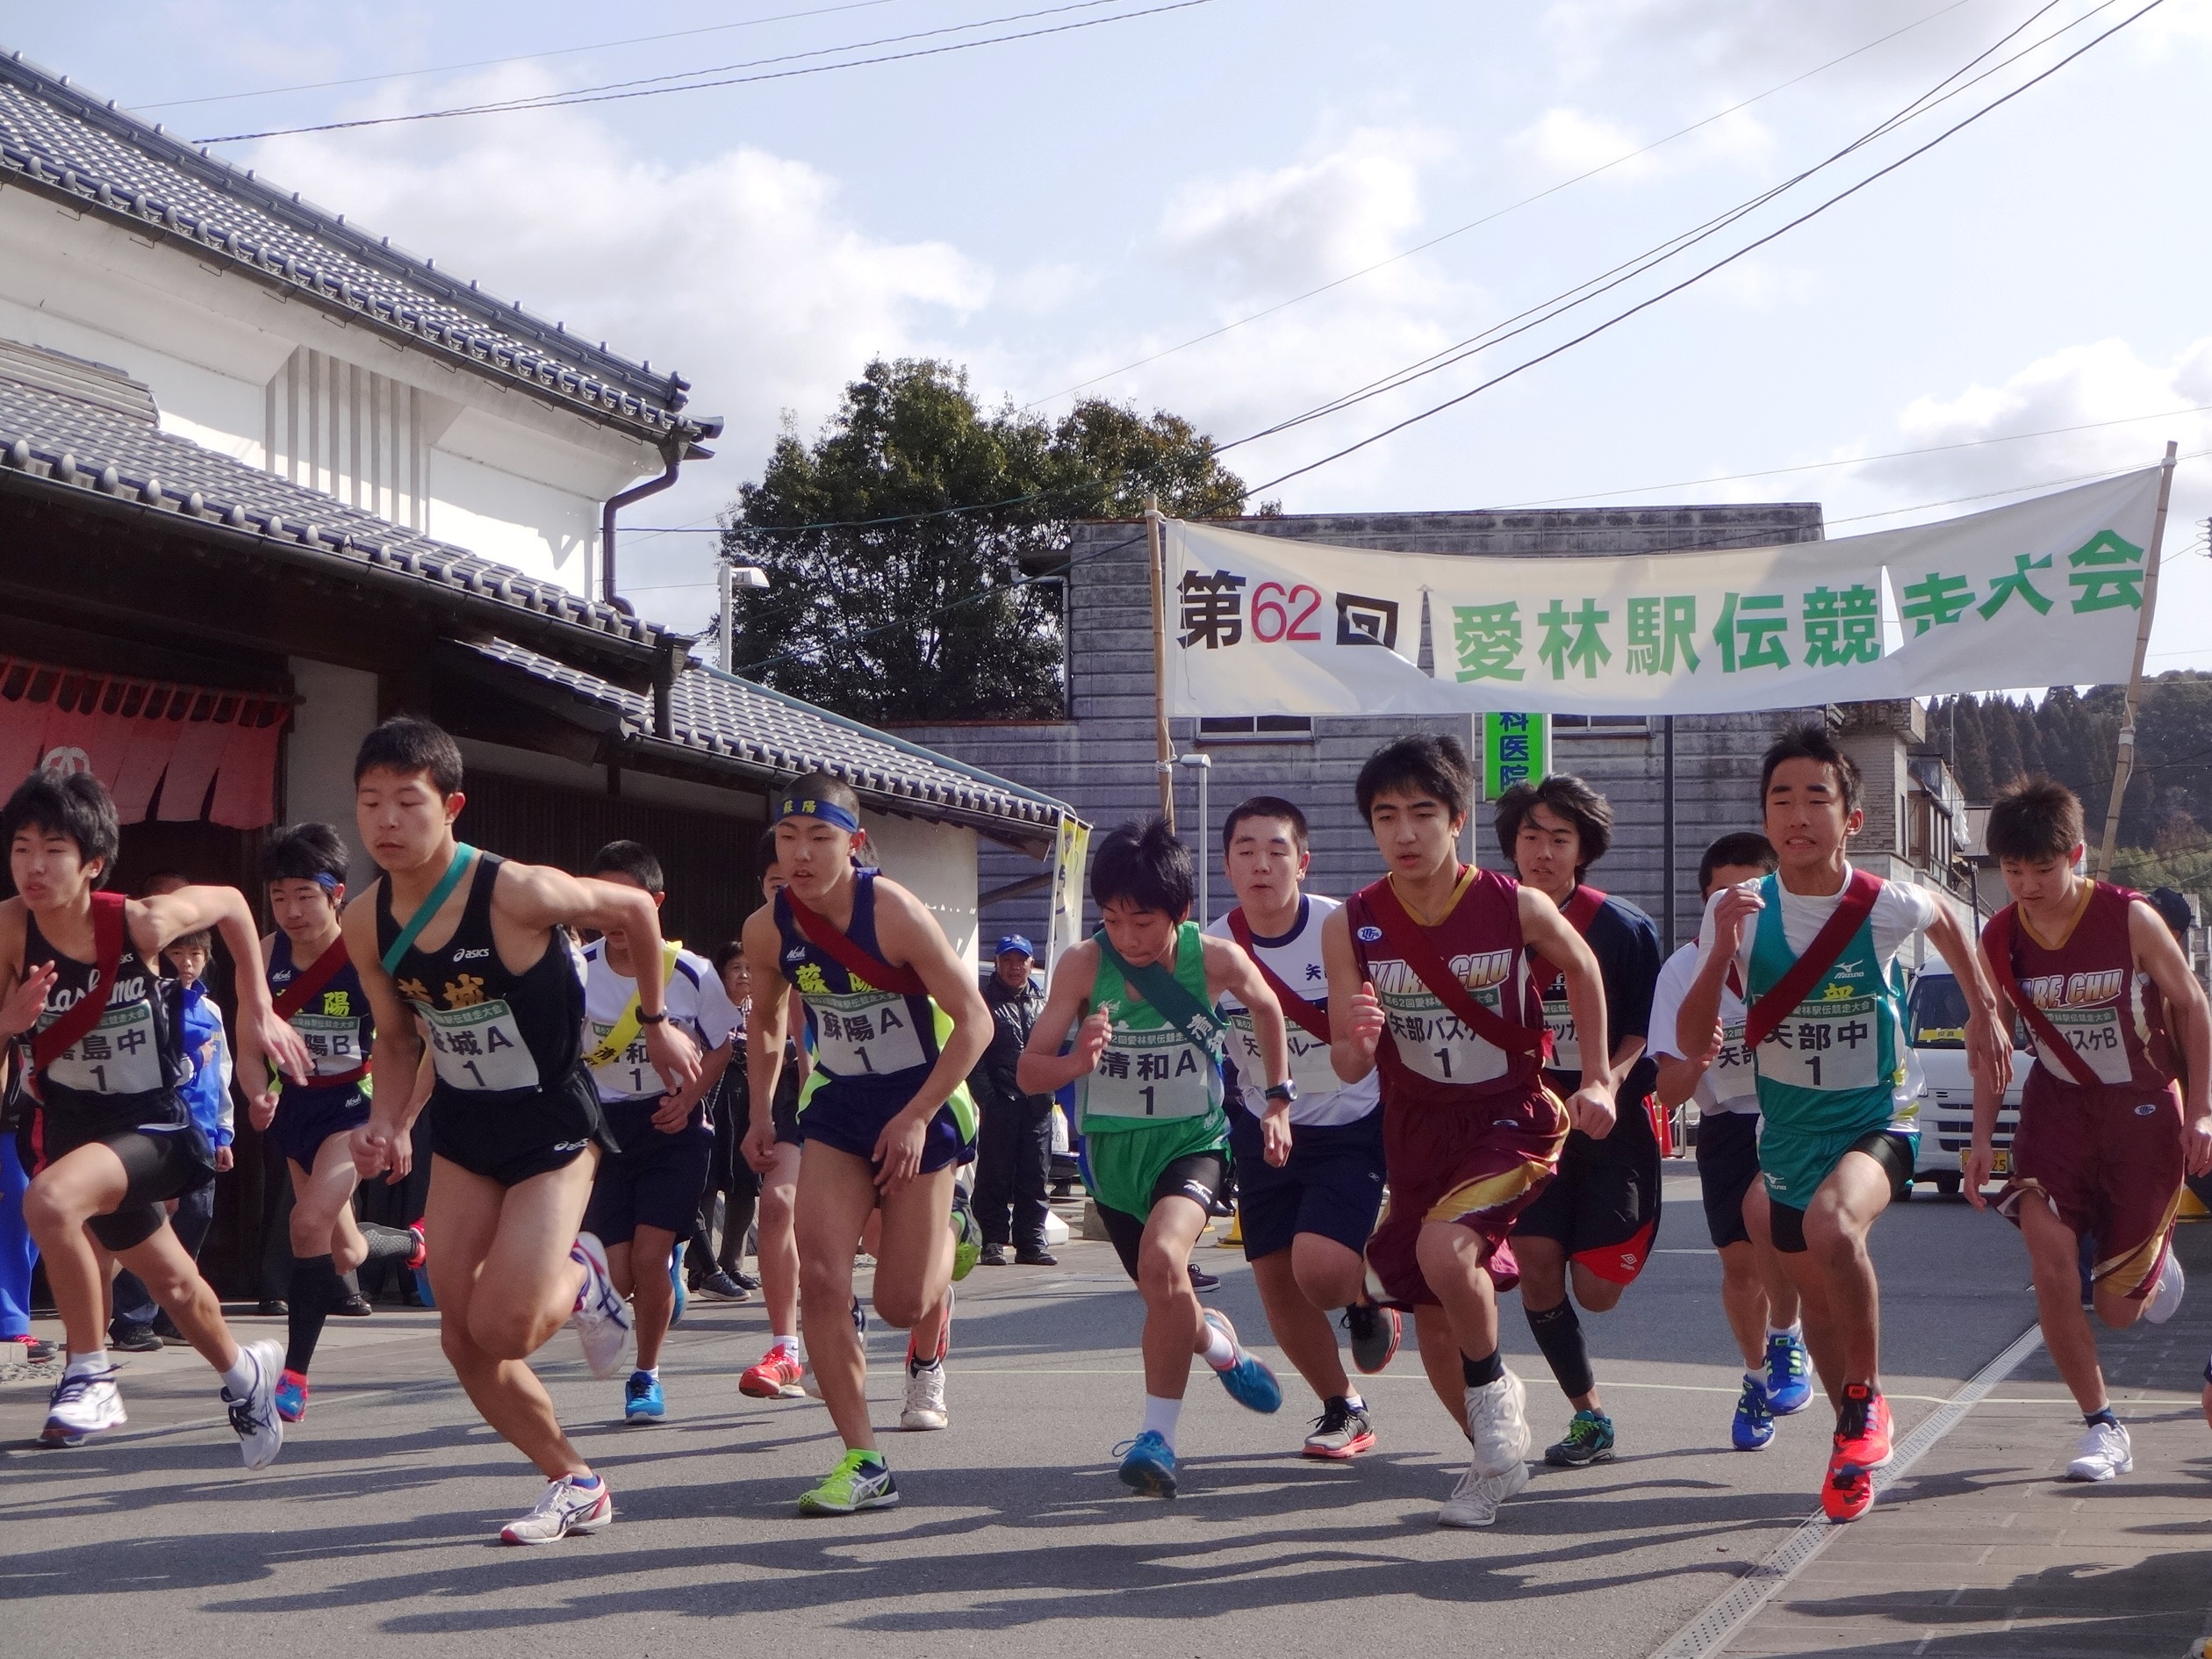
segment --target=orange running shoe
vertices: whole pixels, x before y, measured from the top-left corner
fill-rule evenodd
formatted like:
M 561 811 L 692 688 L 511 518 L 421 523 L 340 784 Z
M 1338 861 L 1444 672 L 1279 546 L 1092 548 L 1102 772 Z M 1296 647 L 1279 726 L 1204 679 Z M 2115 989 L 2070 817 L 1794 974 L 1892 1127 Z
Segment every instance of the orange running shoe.
M 739 1385 L 741 1393 L 749 1397 L 765 1399 L 799 1397 L 806 1368 L 795 1348 L 780 1343 L 770 1349 L 764 1358 L 742 1374 Z
M 1882 1395 L 1869 1384 L 1847 1383 L 1834 1439 L 1834 1449 L 1822 1493 L 1822 1509 L 1831 1521 L 1848 1522 L 1864 1515 L 1873 1501 L 1872 1471 L 1888 1464 L 1892 1455 L 1891 1412 Z

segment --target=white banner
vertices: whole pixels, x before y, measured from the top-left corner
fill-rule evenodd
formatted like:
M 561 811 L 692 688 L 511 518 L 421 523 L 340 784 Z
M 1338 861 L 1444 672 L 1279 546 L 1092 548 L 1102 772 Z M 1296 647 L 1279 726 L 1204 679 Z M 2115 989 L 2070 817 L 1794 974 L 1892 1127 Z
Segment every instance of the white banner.
M 1597 714 L 1713 713 L 2124 679 L 2129 671 L 2160 474 L 2158 467 L 1946 522 L 1830 541 L 1737 550 L 1585 557 L 1440 556 L 1364 550 L 1174 521 L 1166 525 L 1169 702 L 1174 715 L 1426 714 L 1485 710 Z M 1433 640 L 1433 677 L 1418 667 L 1425 614 Z

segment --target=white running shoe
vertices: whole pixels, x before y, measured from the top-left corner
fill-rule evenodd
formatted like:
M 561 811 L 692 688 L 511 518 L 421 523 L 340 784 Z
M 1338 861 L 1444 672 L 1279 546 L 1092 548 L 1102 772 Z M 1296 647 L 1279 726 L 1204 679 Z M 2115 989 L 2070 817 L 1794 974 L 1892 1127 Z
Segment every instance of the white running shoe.
M 1501 1477 L 1528 1457 L 1533 1447 L 1533 1435 L 1525 1418 L 1525 1388 L 1521 1380 L 1508 1368 L 1496 1382 L 1464 1391 L 1465 1426 L 1474 1447 L 1474 1470 L 1482 1475 Z
M 571 1322 L 578 1335 L 585 1360 L 594 1378 L 611 1379 L 621 1368 L 633 1330 L 630 1310 L 611 1284 L 605 1249 L 597 1237 L 587 1232 L 579 1233 L 570 1254 L 586 1269 Z
M 2099 1482 L 2112 1479 L 2133 1469 L 2130 1438 L 2123 1426 L 2100 1422 L 2089 1425 L 2076 1447 L 2075 1454 L 2067 1469 L 2067 1479 L 2083 1482 Z
M 240 1438 L 242 1461 L 248 1469 L 262 1469 L 276 1460 L 283 1443 L 283 1421 L 276 1408 L 274 1393 L 281 1375 L 284 1348 L 275 1340 L 266 1339 L 246 1345 L 244 1351 L 255 1363 L 255 1382 L 243 1397 L 233 1397 L 226 1386 L 221 1392 L 232 1427 Z
M 1504 1501 L 1521 1490 L 1530 1479 L 1526 1463 L 1516 1462 L 1504 1475 L 1484 1476 L 1472 1464 L 1440 1510 L 1439 1526 L 1455 1528 L 1482 1528 L 1492 1525 Z
M 605 1528 L 614 1519 L 610 1490 L 602 1477 L 594 1488 L 576 1487 L 571 1477 L 564 1476 L 549 1483 L 545 1492 L 530 1513 L 501 1529 L 501 1541 L 514 1545 L 536 1545 L 554 1542 L 572 1533 L 587 1533 Z
M 40 1437 L 41 1443 L 49 1447 L 74 1447 L 90 1434 L 124 1425 L 126 1419 L 117 1382 L 118 1369 L 111 1365 L 102 1370 L 66 1374 L 52 1390 L 47 1418 Z
M 908 1368 L 900 1424 L 902 1430 L 912 1432 L 941 1430 L 950 1426 L 945 1398 L 945 1367 L 941 1359 L 937 1364 L 921 1368 Z
M 2186 1289 L 2185 1275 L 2178 1256 L 2169 1244 L 2162 1275 L 2146 1301 L 2144 1318 L 2152 1324 L 2165 1324 L 2180 1307 Z

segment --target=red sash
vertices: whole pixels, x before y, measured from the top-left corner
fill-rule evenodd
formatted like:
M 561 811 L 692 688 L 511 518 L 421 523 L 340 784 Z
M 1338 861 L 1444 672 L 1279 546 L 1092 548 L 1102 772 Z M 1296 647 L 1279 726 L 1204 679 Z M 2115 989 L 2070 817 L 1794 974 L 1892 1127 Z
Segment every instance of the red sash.
M 1404 908 L 1386 878 L 1364 891 L 1368 904 L 1388 944 L 1405 960 L 1429 991 L 1467 1027 L 1501 1051 L 1519 1054 L 1536 1053 L 1548 1059 L 1551 1052 L 1551 1036 L 1547 1027 L 1517 1025 L 1483 1006 L 1458 979 Z
M 2072 1083 L 2087 1088 L 2102 1087 L 2101 1081 L 2086 1060 L 2022 989 L 2014 964 L 2014 927 L 2017 906 L 2007 906 L 1987 923 L 1981 938 L 1983 952 L 1993 976 L 2001 984 L 2044 1055 L 2068 1074 Z
M 97 1024 L 112 992 L 125 946 L 125 899 L 118 894 L 97 890 L 90 894 L 97 968 L 95 980 L 83 997 L 51 1025 L 36 1034 L 31 1041 L 33 1067 L 42 1073 Z
M 1289 987 L 1259 955 L 1253 945 L 1251 929 L 1240 905 L 1230 910 L 1225 919 L 1234 939 L 1255 964 L 1265 983 L 1276 998 L 1285 1016 L 1318 1041 L 1325 1043 L 1331 1041 L 1326 1011 Z
M 1566 904 L 1560 907 L 1562 916 L 1572 925 L 1578 935 L 1586 940 L 1590 928 L 1608 896 L 1605 892 L 1578 883 Z M 1564 982 L 1563 970 L 1555 971 L 1548 990 Z
M 808 941 L 830 955 L 850 973 L 865 981 L 872 988 L 908 995 L 927 996 L 927 987 L 911 967 L 894 967 L 854 943 L 850 937 L 804 904 L 788 887 L 781 891 L 796 924 Z
M 277 1019 L 287 1021 L 305 1006 L 309 999 L 321 991 L 346 965 L 349 957 L 342 934 L 310 967 L 295 973 L 293 980 L 275 1000 L 273 1006 Z
M 1769 991 L 1747 1011 L 1745 1045 L 1754 1052 L 1791 1016 L 1837 960 L 1871 913 L 1883 884 L 1881 879 L 1855 868 L 1839 903 L 1805 952 Z

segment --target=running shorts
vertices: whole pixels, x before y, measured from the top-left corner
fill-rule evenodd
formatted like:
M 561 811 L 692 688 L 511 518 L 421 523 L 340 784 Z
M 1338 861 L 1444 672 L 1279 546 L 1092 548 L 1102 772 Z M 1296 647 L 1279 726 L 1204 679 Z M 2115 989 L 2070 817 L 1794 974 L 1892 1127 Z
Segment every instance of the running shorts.
M 1240 1229 L 1246 1259 L 1253 1260 L 1290 1248 L 1297 1233 L 1311 1233 L 1332 1239 L 1356 1253 L 1364 1253 L 1382 1203 L 1384 1171 L 1382 1114 L 1379 1110 L 1353 1123 L 1339 1125 L 1294 1125 L 1289 1160 L 1279 1169 L 1265 1162 L 1260 1120 L 1239 1103 L 1228 1108 L 1231 1145 L 1236 1174 Z
M 1147 1122 L 1138 1119 L 1132 1127 L 1091 1131 L 1085 1138 L 1085 1178 L 1088 1189 L 1102 1208 L 1146 1217 L 1161 1193 L 1162 1172 L 1177 1160 L 1194 1154 L 1223 1153 L 1228 1145 L 1228 1128 L 1221 1114 L 1210 1112 L 1197 1117 Z
M 694 1229 L 715 1153 L 715 1132 L 697 1115 L 672 1134 L 650 1124 L 650 1110 L 658 1101 L 620 1102 L 607 1108 L 619 1149 L 600 1160 L 583 1226 L 608 1246 L 629 1242 L 642 1225 L 687 1239 Z
M 579 1066 L 563 1079 L 519 1105 L 511 1100 L 491 1109 L 471 1102 L 466 1093 L 438 1086 L 428 1104 L 433 1155 L 507 1188 L 568 1165 L 596 1144 L 604 1151 L 614 1151 L 591 1075 Z
M 2077 1238 L 2094 1238 L 2097 1254 L 2091 1271 L 2094 1283 L 2129 1299 L 2145 1298 L 2158 1282 L 2184 1183 L 2180 1103 L 2172 1089 L 2154 1094 L 2131 1085 L 2089 1088 L 2054 1083 L 2038 1065 L 2027 1078 L 2012 1153 L 2011 1174 L 1998 1201 L 1999 1210 L 2017 1224 L 2021 1202 L 2039 1192 Z
M 358 1088 L 349 1087 L 307 1090 L 286 1089 L 269 1128 L 269 1139 L 285 1159 L 312 1173 L 323 1142 L 334 1136 L 348 1135 L 369 1119 L 371 1099 Z
M 1733 1111 L 1702 1114 L 1697 1126 L 1696 1156 L 1709 1236 L 1717 1250 L 1750 1240 L 1743 1215 L 1744 1201 L 1759 1174 L 1758 1148 L 1759 1114 Z
M 1514 1234 L 1555 1240 L 1569 1258 L 1605 1281 L 1625 1286 L 1642 1271 L 1654 1241 L 1661 1209 L 1661 1159 L 1655 1136 L 1635 1130 L 1634 1120 L 1646 1118 L 1641 1101 L 1627 1107 L 1620 1126 L 1601 1140 L 1577 1131 L 1569 1131 L 1553 1181 L 1528 1203 L 1513 1228 Z
M 1839 1152 L 1828 1167 L 1829 1174 L 1850 1152 L 1859 1152 L 1873 1159 L 1889 1179 L 1892 1203 L 1901 1200 L 1909 1193 L 1917 1158 L 1917 1137 L 1892 1131 L 1885 1126 L 1865 1132 Z M 1806 1210 L 1787 1204 L 1770 1193 L 1769 1203 L 1771 1235 L 1775 1249 L 1785 1253 L 1801 1253 L 1807 1248 L 1804 1230 Z
M 1490 1246 L 1489 1272 L 1498 1290 L 1511 1289 L 1519 1277 L 1507 1239 L 1520 1215 L 1552 1178 L 1569 1127 L 1566 1108 L 1547 1086 L 1535 1081 L 1522 1093 L 1505 1091 L 1455 1110 L 1385 1102 L 1383 1130 L 1388 1192 L 1382 1214 L 1366 1250 L 1369 1287 L 1378 1299 L 1400 1307 L 1439 1303 L 1418 1265 L 1417 1246 L 1421 1227 L 1429 1222 L 1456 1223 L 1481 1235 Z
M 1228 1159 L 1221 1149 L 1189 1153 L 1172 1160 L 1159 1170 L 1141 1214 L 1099 1203 L 1100 1214 L 1115 1250 L 1131 1282 L 1138 1281 L 1139 1245 L 1153 1207 L 1163 1199 L 1175 1196 L 1189 1199 L 1209 1211 L 1228 1185 Z
M 1891 1102 L 1884 1094 L 1871 1116 L 1856 1124 L 1832 1130 L 1807 1129 L 1784 1124 L 1771 1116 L 1765 1117 L 1759 1141 L 1760 1165 L 1770 1201 L 1804 1212 L 1820 1188 L 1851 1150 L 1869 1151 L 1875 1138 L 1887 1135 L 1900 1141 L 1904 1152 L 1904 1180 L 1908 1186 L 1917 1154 L 1918 1130 L 1898 1129 L 1892 1124 Z M 1885 1160 L 1889 1154 L 1878 1150 L 1870 1153 Z
M 797 1131 L 805 1144 L 820 1144 L 873 1164 L 875 1149 L 885 1126 L 903 1107 L 865 1102 L 856 1102 L 826 1088 L 815 1093 L 798 1118 Z M 940 1107 L 926 1126 L 919 1171 L 926 1174 L 960 1162 L 968 1144 L 950 1106 Z M 779 1121 L 778 1140 L 786 1140 Z
M 93 1238 L 111 1253 L 128 1250 L 153 1237 L 167 1221 L 166 1203 L 210 1184 L 215 1177 L 213 1153 L 201 1131 L 193 1124 L 146 1123 L 143 1105 L 134 1104 L 121 1111 L 51 1113 L 41 1108 L 25 1114 L 25 1167 L 32 1179 L 74 1151 L 90 1144 L 105 1145 L 121 1162 L 126 1177 L 126 1191 L 112 1210 L 87 1221 Z

